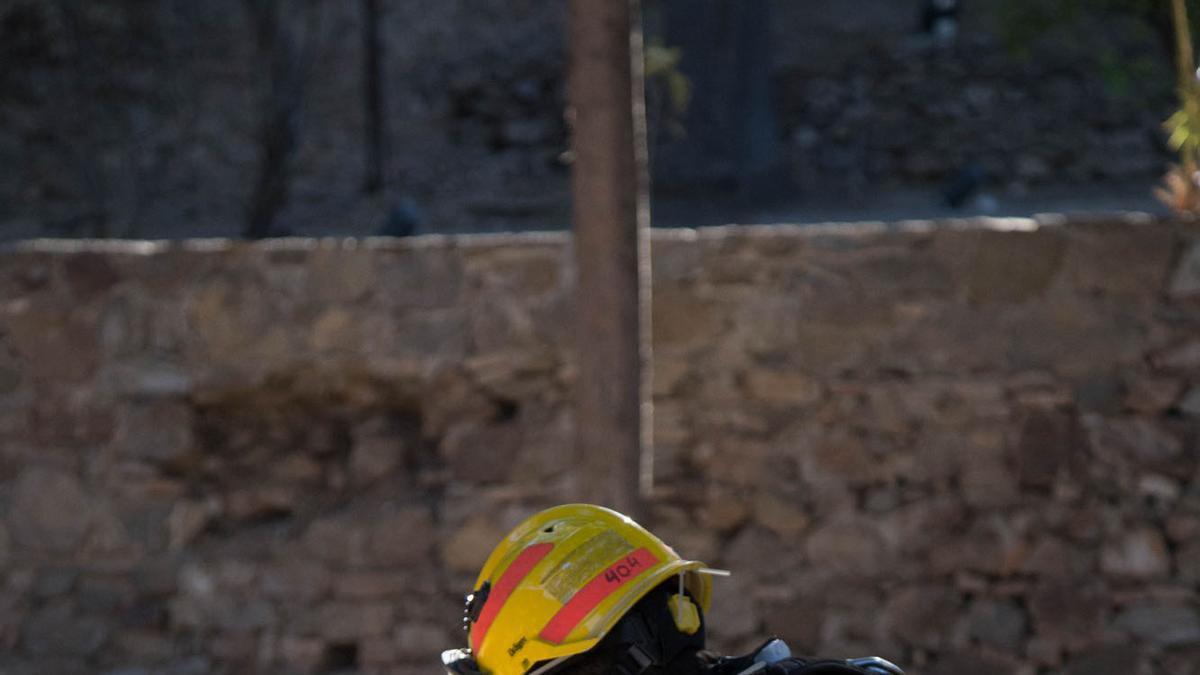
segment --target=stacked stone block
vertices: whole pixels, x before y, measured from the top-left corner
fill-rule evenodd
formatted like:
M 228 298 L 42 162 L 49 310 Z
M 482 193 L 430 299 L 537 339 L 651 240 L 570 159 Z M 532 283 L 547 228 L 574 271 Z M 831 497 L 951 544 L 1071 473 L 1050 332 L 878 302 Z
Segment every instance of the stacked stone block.
M 838 655 L 881 653 L 921 673 L 1196 673 L 1200 657 L 1200 245 L 1195 224 L 1112 222 L 1062 224 L 1010 221 L 691 230 L 655 233 L 654 384 L 657 483 L 648 523 L 683 553 L 735 571 L 719 583 L 710 626 L 718 648 L 745 649 L 772 631 L 801 651 Z M 409 240 L 24 244 L 0 256 L 0 670 L 13 673 L 430 672 L 440 649 L 462 644 L 459 604 L 487 553 L 508 528 L 536 509 L 572 498 L 584 477 L 573 472 L 571 408 L 573 291 L 568 241 L 558 234 Z

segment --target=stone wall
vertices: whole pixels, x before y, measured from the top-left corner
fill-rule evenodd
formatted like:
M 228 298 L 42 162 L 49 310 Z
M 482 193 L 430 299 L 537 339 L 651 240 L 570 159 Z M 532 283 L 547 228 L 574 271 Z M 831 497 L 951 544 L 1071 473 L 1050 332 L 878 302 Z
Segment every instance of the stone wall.
M 1149 673 L 1196 675 L 1200 652 L 1200 232 L 1194 224 L 1116 222 L 1066 225 L 994 222 L 658 232 L 655 241 L 654 383 L 658 485 L 649 522 L 683 553 L 735 571 L 718 583 L 710 627 L 717 646 L 740 650 L 773 631 L 806 653 L 886 655 L 918 674 Z M 439 649 L 460 643 L 459 602 L 486 554 L 507 529 L 533 510 L 571 498 L 581 477 L 571 472 L 570 266 L 564 236 L 155 244 L 33 243 L 0 253 L 0 671 L 7 673 L 431 673 Z
M 896 189 L 941 186 L 967 168 L 986 172 L 990 189 L 1019 197 L 1026 190 L 1103 180 L 1141 187 L 1157 180 L 1170 159 L 1160 125 L 1175 106 L 1169 44 L 1140 22 L 1118 15 L 1068 22 L 1053 33 L 1031 40 L 1024 58 L 1004 45 L 996 13 L 1013 2 L 974 0 L 964 5 L 963 38 L 953 50 L 931 50 L 914 38 L 921 0 L 863 0 L 853 3 L 772 0 L 772 71 L 785 169 L 777 198 L 821 202 L 833 194 L 857 202 Z M 41 236 L 153 238 L 237 236 L 242 232 L 260 156 L 260 124 L 272 83 L 244 2 L 106 0 L 69 4 L 47 0 L 0 1 L 0 165 L 15 169 L 0 172 L 0 241 Z M 287 201 L 277 225 L 299 235 L 361 235 L 379 232 L 396 205 L 416 203 L 419 231 L 443 233 L 563 228 L 569 221 L 563 50 L 566 3 L 561 0 L 408 0 L 382 4 L 383 80 L 389 143 L 383 194 L 363 195 L 363 146 L 361 2 L 318 2 L 320 31 L 301 39 L 312 51 Z M 283 2 L 284 10 L 302 25 L 302 3 Z M 651 135 L 670 139 L 666 122 Z M 649 18 L 662 2 L 646 2 Z

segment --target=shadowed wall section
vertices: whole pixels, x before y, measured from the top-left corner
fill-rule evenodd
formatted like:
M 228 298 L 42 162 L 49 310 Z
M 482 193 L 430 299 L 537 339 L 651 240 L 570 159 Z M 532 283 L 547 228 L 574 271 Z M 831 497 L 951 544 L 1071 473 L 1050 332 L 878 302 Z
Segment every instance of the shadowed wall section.
M 1174 223 L 982 221 L 884 226 L 687 230 L 655 233 L 654 384 L 658 486 L 649 524 L 681 552 L 736 572 L 718 583 L 711 627 L 718 646 L 744 649 L 766 632 L 779 633 L 799 651 L 846 655 L 881 653 L 924 673 L 1144 672 L 1195 675 L 1200 658 L 1200 230 Z M 522 236 L 372 241 L 189 242 L 181 245 L 36 243 L 0 253 L 0 666 L 5 673 L 371 672 L 430 672 L 440 648 L 462 644 L 459 602 L 492 545 L 525 514 L 573 496 L 583 478 L 572 474 L 570 259 L 563 236 Z

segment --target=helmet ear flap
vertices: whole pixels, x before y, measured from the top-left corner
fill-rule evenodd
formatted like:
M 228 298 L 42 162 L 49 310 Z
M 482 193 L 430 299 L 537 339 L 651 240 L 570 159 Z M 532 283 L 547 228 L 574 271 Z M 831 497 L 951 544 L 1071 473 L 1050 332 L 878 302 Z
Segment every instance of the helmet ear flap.
M 696 605 L 688 595 L 685 586 L 685 580 L 686 574 L 681 572 L 678 576 L 678 591 L 668 596 L 668 607 L 676 628 L 681 633 L 687 635 L 694 635 L 700 628 L 702 624 L 699 611 Z
M 701 623 L 699 611 L 695 603 L 688 596 L 681 594 L 672 594 L 668 600 L 668 606 L 676 628 L 682 633 L 688 635 L 693 635 L 699 630 Z

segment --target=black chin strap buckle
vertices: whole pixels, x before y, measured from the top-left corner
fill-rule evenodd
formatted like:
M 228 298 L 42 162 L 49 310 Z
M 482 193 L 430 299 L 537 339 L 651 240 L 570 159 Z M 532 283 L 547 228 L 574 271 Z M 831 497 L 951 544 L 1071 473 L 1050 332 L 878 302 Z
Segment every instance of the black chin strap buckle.
M 618 660 L 616 667 L 620 675 L 641 675 L 649 668 L 654 665 L 654 661 L 648 653 L 641 647 L 635 644 L 630 646 L 621 656 Z

